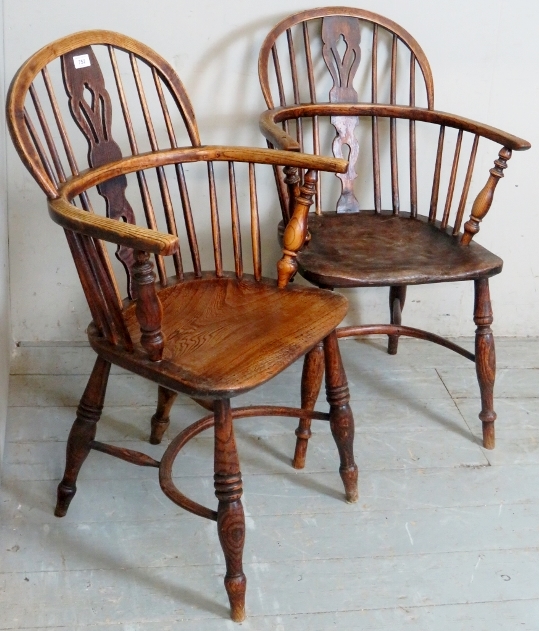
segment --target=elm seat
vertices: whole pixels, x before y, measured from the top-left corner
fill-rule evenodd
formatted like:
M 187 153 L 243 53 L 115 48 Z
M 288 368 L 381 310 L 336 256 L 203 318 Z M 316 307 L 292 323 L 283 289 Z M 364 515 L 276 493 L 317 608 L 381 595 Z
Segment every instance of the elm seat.
M 473 241 L 465 248 L 449 234 L 442 231 L 425 217 L 418 216 L 414 221 L 406 214 L 363 212 L 340 215 L 334 213 L 314 214 L 308 219 L 311 239 L 297 256 L 300 274 L 316 285 L 336 288 L 418 284 L 469 280 L 492 276 L 501 272 L 504 261 Z
M 94 328 L 90 335 L 90 341 L 96 352 L 132 371 L 142 362 L 145 366 L 148 376 L 174 390 L 198 397 L 237 396 L 269 380 L 310 350 L 314 344 L 313 340 L 322 339 L 331 333 L 345 317 L 348 303 L 343 296 L 306 287 L 290 287 L 280 290 L 273 279 L 262 279 L 256 283 L 251 276 L 239 280 L 235 277 L 215 278 L 207 274 L 208 278 L 188 280 L 160 290 L 158 296 L 163 308 L 162 331 L 166 340 L 162 362 L 151 362 L 140 342 L 141 334 L 133 303 L 125 310 L 125 320 L 134 345 L 134 352 L 128 355 L 105 341 Z

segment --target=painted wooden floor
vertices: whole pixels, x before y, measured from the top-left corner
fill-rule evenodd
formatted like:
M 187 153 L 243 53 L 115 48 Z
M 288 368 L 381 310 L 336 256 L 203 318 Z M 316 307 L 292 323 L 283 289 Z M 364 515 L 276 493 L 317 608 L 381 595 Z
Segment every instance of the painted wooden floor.
M 344 503 L 336 451 L 326 423 L 315 424 L 306 469 L 300 473 L 289 467 L 294 443 L 293 420 L 251 419 L 236 423 L 245 489 L 244 501 L 248 528 L 244 559 L 248 582 L 246 622 L 239 626 L 230 621 L 222 582 L 224 566 L 214 524 L 183 512 L 160 492 L 155 469 L 142 469 L 93 451 L 81 471 L 77 495 L 65 519 L 53 517 L 55 489 L 63 468 L 65 441 L 94 358 L 88 347 L 19 347 L 13 366 L 6 460 L 0 497 L 0 629 L 112 631 L 218 631 L 222 630 L 327 631 L 333 629 L 368 631 L 539 631 L 539 340 L 498 340 L 497 449 L 489 453 L 481 448 L 478 392 L 473 364 L 441 348 L 420 341 L 402 340 L 397 357 L 386 355 L 381 339 L 368 342 L 342 342 L 357 429 L 355 447 L 360 473 L 360 503 L 352 506 Z M 145 444 L 156 397 L 155 385 L 114 368 L 97 438 L 159 457 L 164 447 Z M 193 441 L 178 459 L 175 469 L 176 484 L 195 499 L 213 507 L 212 440 L 208 434 Z M 298 404 L 300 365 L 240 401 Z M 205 412 L 184 398 L 174 409 L 169 438 Z

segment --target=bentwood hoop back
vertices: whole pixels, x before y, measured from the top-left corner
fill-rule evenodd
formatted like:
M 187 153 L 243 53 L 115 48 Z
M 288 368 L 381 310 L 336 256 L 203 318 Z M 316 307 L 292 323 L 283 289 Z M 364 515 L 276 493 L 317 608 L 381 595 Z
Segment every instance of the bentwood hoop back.
M 385 333 L 389 336 L 388 352 L 395 355 L 401 334 L 426 339 L 451 349 L 475 362 L 481 392 L 484 447 L 494 448 L 494 422 L 493 395 L 495 360 L 488 278 L 502 271 L 502 260 L 472 240 L 492 205 L 494 192 L 513 152 L 530 148 L 528 141 L 480 123 L 434 110 L 434 91 L 431 71 L 424 52 L 413 37 L 393 21 L 365 10 L 342 7 L 328 7 L 295 13 L 278 24 L 266 37 L 259 56 L 259 78 L 268 109 L 260 118 L 260 129 L 272 147 L 349 158 L 348 172 L 318 180 L 314 213 L 309 216 L 310 239 L 297 256 L 299 273 L 314 284 L 327 288 L 389 286 L 390 323 L 339 328 L 339 337 Z M 475 292 L 476 353 L 472 353 L 432 333 L 400 325 L 408 285 L 474 280 Z M 306 360 L 302 406 L 307 407 L 316 400 L 322 376 L 322 364 L 309 356 Z M 307 418 L 300 421 L 294 466 L 304 466 L 310 422 Z M 479 144 L 490 149 L 494 164 L 488 173 L 480 174 L 475 167 L 484 163 L 478 152 Z M 279 175 L 277 179 L 284 224 L 288 224 L 290 199 Z
M 241 502 L 242 482 L 232 420 L 255 416 L 300 416 L 329 421 L 340 458 L 340 473 L 348 501 L 357 501 L 357 469 L 353 456 L 353 418 L 335 330 L 347 310 L 345 298 L 313 288 L 288 287 L 288 281 L 296 269 L 296 256 L 307 235 L 306 216 L 314 196 L 319 169 L 341 174 L 348 166 L 344 160 L 265 149 L 201 145 L 192 107 L 183 86 L 168 63 L 147 47 L 127 37 L 106 31 L 88 31 L 65 37 L 40 50 L 23 65 L 12 82 L 7 105 L 9 128 L 19 155 L 48 198 L 49 216 L 63 227 L 92 316 L 87 335 L 97 357 L 68 440 L 65 473 L 59 486 L 55 515 L 64 516 L 76 492 L 77 474 L 91 450 L 98 450 L 140 466 L 158 467 L 162 489 L 172 500 L 190 512 L 215 521 L 226 562 L 225 584 L 234 621 L 244 619 L 246 579 L 241 565 L 246 523 Z M 143 453 L 96 441 L 97 423 L 102 412 L 111 362 L 151 380 L 159 385 L 158 406 L 152 421 L 150 442 L 159 443 L 167 429 L 170 411 L 178 392 L 189 395 L 213 412 L 174 438 L 160 463 Z M 231 398 L 262 384 L 319 344 L 325 349 L 328 413 L 270 405 L 231 409 Z M 257 176 L 260 170 L 285 167 L 287 193 L 290 199 L 291 221 L 284 235 L 283 255 L 277 266 L 278 281 L 264 276 Z M 172 482 L 172 465 L 182 446 L 200 432 L 213 426 L 215 438 L 214 477 L 217 511 L 186 497 Z M 109 256 L 108 244 L 116 245 L 116 261 Z M 300 169 L 304 175 L 302 186 L 297 185 Z

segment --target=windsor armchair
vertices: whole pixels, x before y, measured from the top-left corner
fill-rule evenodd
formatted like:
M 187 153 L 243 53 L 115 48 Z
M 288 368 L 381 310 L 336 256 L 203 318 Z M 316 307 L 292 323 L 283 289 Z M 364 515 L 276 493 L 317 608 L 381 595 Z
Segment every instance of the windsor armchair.
M 389 354 L 396 354 L 400 335 L 430 340 L 474 360 L 481 394 L 483 443 L 488 450 L 495 446 L 493 396 L 495 357 L 488 278 L 501 272 L 502 260 L 472 240 L 492 204 L 494 192 L 512 152 L 530 148 L 529 142 L 496 129 L 455 115 L 435 111 L 432 74 L 425 54 L 411 35 L 389 19 L 361 9 L 330 7 L 300 12 L 281 21 L 266 37 L 259 56 L 259 78 L 268 110 L 260 118 L 260 128 L 270 147 L 350 158 L 348 170 L 330 181 L 317 181 L 315 211 L 308 215 L 310 238 L 294 260 L 300 274 L 315 285 L 330 289 L 389 285 L 390 324 L 351 326 L 338 329 L 338 338 L 387 333 Z M 474 354 L 435 334 L 400 324 L 408 285 L 474 280 L 475 292 L 474 321 L 477 327 Z M 322 348 L 318 345 L 305 358 L 301 406 L 309 409 L 317 398 L 323 373 Z M 480 140 L 502 145 L 485 185 L 470 204 L 470 191 L 480 175 L 474 174 Z M 304 467 L 311 420 L 303 417 L 298 425 L 294 467 Z M 284 226 L 289 222 L 291 198 L 281 177 L 277 177 Z M 460 156 L 467 151 L 469 157 L 463 166 Z M 466 211 L 472 215 L 462 226 Z
M 344 297 L 314 288 L 290 287 L 291 261 L 306 236 L 306 215 L 312 200 L 319 168 L 342 173 L 347 166 L 344 160 L 264 149 L 201 145 L 193 110 L 183 86 L 168 63 L 149 48 L 132 39 L 109 31 L 87 31 L 65 37 L 41 49 L 20 68 L 10 87 L 7 110 L 10 133 L 20 157 L 46 195 L 50 217 L 63 227 L 93 319 L 87 333 L 97 357 L 67 443 L 65 475 L 59 485 L 55 515 L 64 517 L 75 494 L 78 472 L 91 450 L 98 450 L 140 466 L 158 467 L 161 487 L 171 500 L 192 513 L 216 521 L 226 563 L 225 585 L 234 621 L 243 620 L 246 582 L 242 567 L 245 521 L 241 502 L 242 482 L 232 420 L 253 416 L 299 416 L 329 421 L 340 457 L 340 471 L 348 502 L 357 501 L 357 470 L 353 456 L 353 420 L 335 329 L 348 308 Z M 111 363 L 120 366 L 159 384 L 158 410 L 152 421 L 151 442 L 159 442 L 167 425 L 170 408 L 178 392 L 191 396 L 213 411 L 172 440 L 160 462 L 140 452 L 100 442 L 96 438 Z M 267 381 L 321 342 L 325 349 L 329 413 L 275 406 L 231 408 L 230 399 Z M 278 263 L 278 281 L 263 276 L 259 211 L 256 170 L 284 166 L 292 177 L 298 169 L 305 170 L 304 184 L 291 190 L 293 213 L 284 236 L 285 253 Z M 213 427 L 215 439 L 214 477 L 217 511 L 207 508 L 182 494 L 172 481 L 172 464 L 184 445 L 203 430 Z M 108 243 L 117 246 L 116 261 L 109 254 Z M 226 240 L 224 229 L 230 229 L 231 238 Z M 155 257 L 156 277 L 150 255 Z

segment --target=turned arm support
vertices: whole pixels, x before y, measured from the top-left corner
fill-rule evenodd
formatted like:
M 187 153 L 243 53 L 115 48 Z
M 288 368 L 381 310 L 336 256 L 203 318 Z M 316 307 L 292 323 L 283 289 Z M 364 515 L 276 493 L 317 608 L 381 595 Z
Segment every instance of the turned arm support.
M 281 123 L 287 120 L 305 117 L 311 118 L 315 116 L 354 116 L 365 117 L 372 116 L 420 121 L 458 129 L 482 136 L 515 151 L 527 150 L 531 146 L 529 142 L 504 131 L 464 117 L 431 109 L 395 105 L 360 103 L 319 103 L 315 104 L 302 104 L 275 108 L 262 113 L 259 120 L 259 127 L 265 138 L 278 148 L 293 151 L 299 151 L 299 144 L 282 129 Z
M 147 352 L 151 361 L 161 361 L 165 343 L 165 339 L 161 329 L 163 313 L 162 306 L 155 288 L 155 275 L 152 264 L 149 259 L 149 253 L 141 250 L 135 250 L 135 263 L 133 267 L 133 277 L 137 290 L 135 314 L 140 327 L 141 333 L 140 343 Z
M 278 277 L 278 288 L 284 288 L 295 274 L 297 270 L 297 263 L 296 259 L 297 253 L 303 245 L 307 237 L 308 219 L 308 213 L 313 200 L 318 175 L 317 171 L 310 170 L 305 174 L 304 183 L 299 189 L 299 194 L 295 197 L 293 213 L 285 229 L 283 237 L 283 256 L 279 261 L 277 265 Z
M 489 178 L 483 189 L 479 193 L 473 203 L 470 219 L 464 224 L 464 232 L 460 241 L 462 245 L 468 245 L 480 229 L 480 223 L 488 212 L 492 204 L 496 187 L 500 179 L 504 177 L 503 171 L 507 168 L 507 162 L 511 157 L 512 151 L 506 147 L 503 147 L 498 154 L 498 159 L 494 161 L 495 166 L 491 169 Z

